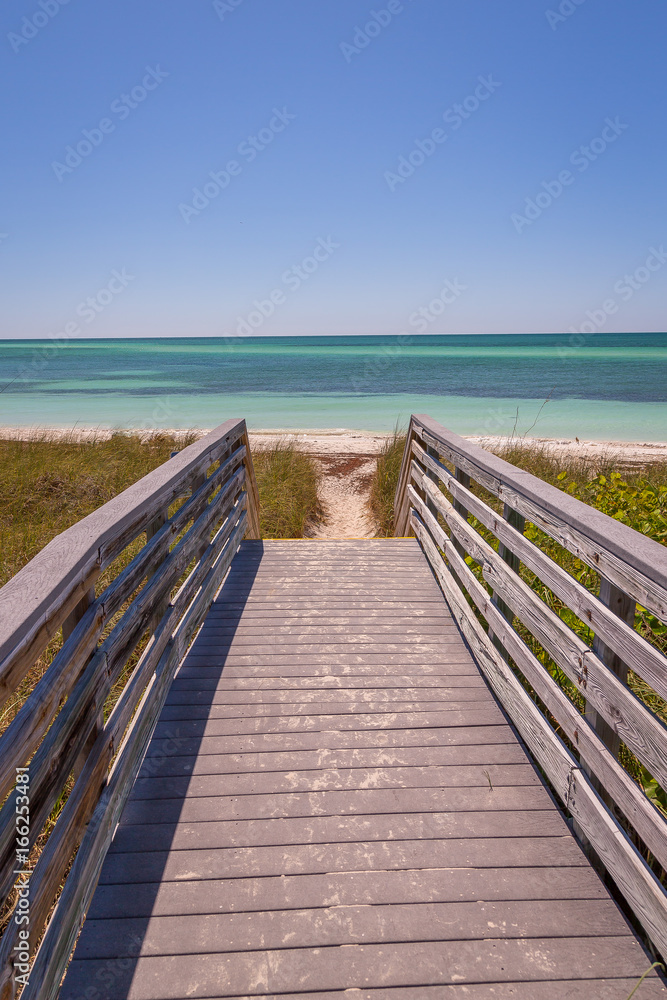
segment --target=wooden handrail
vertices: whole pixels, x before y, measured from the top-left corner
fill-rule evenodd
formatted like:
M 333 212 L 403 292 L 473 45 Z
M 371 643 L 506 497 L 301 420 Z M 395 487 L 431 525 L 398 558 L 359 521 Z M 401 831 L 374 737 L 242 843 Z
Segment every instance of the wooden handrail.
M 656 712 L 636 696 L 628 681 L 628 667 L 667 702 L 667 657 L 636 630 L 630 612 L 636 602 L 663 621 L 667 620 L 667 548 L 445 429 L 425 415 L 411 418 L 395 502 L 396 535 L 416 534 L 445 596 L 488 681 L 571 816 L 575 831 L 607 870 L 657 949 L 667 955 L 667 892 L 630 838 L 635 836 L 667 871 L 667 820 L 617 760 L 621 741 L 639 760 L 660 785 L 667 788 L 667 727 Z M 599 574 L 600 594 L 593 594 L 524 534 L 525 522 L 532 523 Z M 589 646 L 521 577 L 522 565 L 595 635 Z M 548 657 L 585 701 L 583 713 L 541 660 Z M 475 483 L 504 503 L 502 516 L 475 493 Z M 537 644 L 530 648 L 518 631 L 519 625 Z M 622 825 L 614 807 L 626 818 Z
M 62 624 L 64 643 L 0 739 L 0 892 L 6 903 L 18 872 L 62 796 L 66 803 L 30 876 L 29 924 L 15 922 L 15 910 L 0 941 L 0 998 L 12 998 L 16 985 L 16 951 L 21 928 L 28 929 L 31 953 L 47 927 L 24 996 L 41 998 L 55 994 L 92 895 L 119 813 L 128 795 L 175 672 L 223 580 L 242 537 L 259 537 L 258 501 L 245 421 L 231 419 L 175 456 L 108 503 L 55 538 L 0 591 L 0 703 L 10 696 Z M 133 656 L 137 660 L 105 723 L 105 703 Z M 28 785 L 29 816 L 17 842 L 17 797 Z M 94 583 L 109 566 L 116 575 L 96 597 Z M 76 857 L 51 921 L 47 920 L 74 853 Z M 76 780 L 67 795 L 66 785 L 72 772 Z M 136 541 L 143 536 L 146 542 L 137 550 Z
M 667 619 L 667 549 L 627 526 L 455 434 L 423 414 L 411 417 L 408 445 L 417 437 L 427 446 L 432 446 L 441 456 L 539 527 L 587 564 L 613 582 L 617 579 L 621 588 L 663 621 Z M 407 470 L 404 458 L 395 509 L 401 517 L 396 526 L 396 535 L 402 535 L 409 525 L 404 501 Z
M 156 514 L 166 509 L 172 501 L 188 492 L 192 479 L 206 470 L 241 439 L 247 440 L 245 420 L 232 419 L 224 423 L 179 453 L 107 503 L 52 540 L 0 590 L 0 701 L 13 691 L 24 674 L 23 664 L 31 665 L 46 647 L 50 638 L 89 590 L 100 574 L 137 535 L 144 531 Z M 256 487 L 251 463 L 248 467 L 252 496 L 256 502 Z

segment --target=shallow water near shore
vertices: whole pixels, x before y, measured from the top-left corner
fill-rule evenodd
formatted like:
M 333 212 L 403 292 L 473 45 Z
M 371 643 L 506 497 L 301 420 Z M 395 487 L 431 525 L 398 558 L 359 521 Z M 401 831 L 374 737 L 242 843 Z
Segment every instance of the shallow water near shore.
M 50 341 L 0 341 L 0 424 L 6 426 L 164 428 L 212 427 L 230 416 L 245 416 L 250 427 L 297 429 L 341 427 L 373 431 L 391 431 L 397 423 L 406 424 L 411 412 L 426 412 L 460 434 L 498 435 L 517 434 L 623 441 L 667 441 L 667 334 L 615 334 L 575 337 L 568 335 L 347 337 L 212 339 L 73 340 L 58 346 Z

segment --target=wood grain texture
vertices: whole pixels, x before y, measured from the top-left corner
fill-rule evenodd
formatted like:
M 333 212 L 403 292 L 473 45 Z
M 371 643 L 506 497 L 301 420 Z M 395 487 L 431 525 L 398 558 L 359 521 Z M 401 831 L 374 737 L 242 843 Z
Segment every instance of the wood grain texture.
M 500 637 L 503 645 L 517 664 L 525 677 L 580 753 L 582 762 L 596 775 L 657 857 L 664 860 L 667 849 L 667 828 L 662 816 L 649 801 L 638 786 L 610 753 L 570 700 L 495 607 L 488 594 L 466 567 L 462 569 L 462 574 L 477 606 L 492 626 L 494 633 Z M 457 563 L 458 553 L 435 520 L 431 519 L 428 525 L 431 533 L 452 563 Z M 422 513 L 427 523 L 431 515 L 425 508 Z M 438 573 L 443 573 L 438 562 Z M 443 587 L 449 582 L 443 579 Z
M 535 757 L 540 763 L 562 801 L 589 840 L 650 937 L 662 951 L 667 949 L 667 894 L 630 841 L 627 835 L 599 798 L 575 757 L 568 751 L 491 641 L 468 604 L 419 516 L 413 510 L 412 517 L 413 526 L 442 585 L 450 604 L 490 683 Z M 523 669 L 525 661 L 532 656 L 511 627 L 491 601 L 487 592 L 470 572 L 451 542 L 447 539 L 445 546 L 447 558 L 457 576 L 466 580 L 468 591 L 505 647 Z M 443 531 L 425 507 L 421 515 L 432 520 L 432 528 Z M 605 746 L 603 756 L 616 763 Z
M 442 494 L 424 481 L 424 488 L 443 515 L 453 535 L 464 543 L 467 551 L 481 566 L 484 579 L 535 637 L 591 705 L 654 775 L 661 785 L 667 787 L 667 728 L 655 714 L 643 704 L 589 646 L 574 633 L 507 564 L 502 558 L 458 513 Z M 421 502 L 414 494 L 415 503 Z
M 572 552 L 608 578 L 663 620 L 667 621 L 667 552 L 663 546 L 610 517 L 449 431 L 427 416 L 419 415 L 411 418 L 411 429 L 447 460 L 451 461 L 533 523 L 544 530 Z
M 153 687 L 167 694 L 172 677 L 226 573 L 247 528 L 244 458 L 246 448 L 240 448 L 222 462 L 208 479 L 200 456 L 197 475 L 186 477 L 194 492 L 169 521 L 160 514 L 147 526 L 148 541 L 131 563 L 88 608 L 71 614 L 63 649 L 3 736 L 0 751 L 0 771 L 6 786 L 13 783 L 15 767 L 37 749 L 30 762 L 30 844 L 34 843 L 60 795 L 68 775 L 74 771 L 75 785 L 32 875 L 30 941 L 33 947 L 40 935 L 72 855 L 79 847 L 78 860 L 90 853 L 89 865 L 101 865 L 106 849 L 104 841 L 87 845 L 96 828 L 91 816 L 98 813 L 109 792 L 108 767 L 142 696 Z M 0 878 L 5 895 L 14 883 L 15 794 L 11 793 L 0 812 Z M 102 713 L 104 702 L 145 628 L 154 633 L 105 725 Z M 12 960 L 19 927 L 12 919 L 0 945 L 0 991 L 3 997 L 12 991 Z M 46 935 L 47 963 L 63 961 L 62 940 L 71 930 L 60 907 L 58 919 Z M 148 580 L 90 659 L 89 652 L 105 624 L 146 576 Z M 121 805 L 134 778 L 132 773 L 117 795 Z M 146 744 L 136 744 L 137 767 Z M 173 545 L 174 539 L 187 524 L 189 530 Z M 159 711 L 150 722 L 152 733 Z M 78 681 L 71 691 L 71 677 Z
M 55 997 L 70 954 L 91 900 L 107 850 L 153 733 L 173 677 L 192 637 L 201 624 L 246 531 L 246 514 L 242 511 L 233 532 L 226 535 L 227 542 L 196 589 L 196 596 L 169 639 L 120 746 L 119 752 L 89 823 L 59 900 L 55 917 L 49 924 L 35 959 L 30 981 L 25 988 L 26 997 Z M 214 538 L 209 547 L 216 547 Z M 217 533 L 223 536 L 224 527 Z
M 572 997 L 611 996 L 606 983 L 633 983 L 650 964 L 586 859 L 458 632 L 427 563 L 414 542 L 334 543 L 339 560 L 327 581 L 322 556 L 303 566 L 304 544 L 246 542 L 167 696 L 99 877 L 99 883 L 61 992 L 63 1000 L 78 999 L 93 982 L 101 997 L 264 996 L 328 995 L 350 989 L 386 1000 L 407 1000 L 430 988 L 445 997 L 452 987 L 487 996 L 519 995 L 538 999 L 546 981 L 553 997 L 565 982 Z M 396 571 L 402 547 L 410 560 L 411 600 L 403 601 L 405 574 Z M 380 608 L 388 626 L 374 632 L 365 616 Z M 373 552 L 393 552 L 388 564 L 373 572 Z M 314 606 L 307 589 L 311 570 L 322 595 Z M 653 975 L 646 996 L 658 996 L 661 986 Z M 341 587 L 340 563 L 352 585 Z
M 641 677 L 648 682 L 660 696 L 667 700 L 667 660 L 657 649 L 639 635 L 637 631 L 585 588 L 513 526 L 502 519 L 481 500 L 458 482 L 441 462 L 437 462 L 414 441 L 412 451 L 420 462 L 437 474 L 449 492 L 457 499 L 462 500 L 476 518 L 519 557 L 521 562 L 549 587 L 596 635 Z
M 204 470 L 245 433 L 245 421 L 229 420 L 181 452 L 122 493 L 55 538 L 25 567 L 0 590 L 0 676 L 4 674 L 28 646 L 34 657 L 42 651 L 34 637 L 39 634 L 44 645 L 90 587 L 91 578 L 115 557 L 118 538 L 125 544 L 147 527 L 155 514 L 177 496 L 189 478 Z

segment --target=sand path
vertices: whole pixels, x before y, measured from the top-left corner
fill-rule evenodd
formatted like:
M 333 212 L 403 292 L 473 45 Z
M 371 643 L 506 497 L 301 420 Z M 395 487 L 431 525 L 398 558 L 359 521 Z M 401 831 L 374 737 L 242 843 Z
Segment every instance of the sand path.
M 351 538 L 371 538 L 376 536 L 376 528 L 368 506 L 370 481 L 375 468 L 376 458 L 374 454 L 334 455 L 315 456 L 322 473 L 318 493 L 325 515 L 308 536 L 320 539 Z

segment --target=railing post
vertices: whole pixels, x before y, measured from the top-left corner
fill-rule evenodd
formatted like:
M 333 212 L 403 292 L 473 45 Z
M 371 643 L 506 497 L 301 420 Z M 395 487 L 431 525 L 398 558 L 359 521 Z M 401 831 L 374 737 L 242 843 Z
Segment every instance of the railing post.
M 406 537 L 412 534 L 409 515 L 409 503 L 407 491 L 411 476 L 410 472 L 412 457 L 412 443 L 414 436 L 413 425 L 411 420 L 406 437 L 406 441 L 394 501 L 394 537 Z
M 67 640 L 83 617 L 87 609 L 95 601 L 95 588 L 91 587 L 64 621 L 62 627 L 63 645 Z M 91 731 L 82 748 L 73 766 L 73 772 L 75 781 L 84 767 L 90 751 L 104 724 L 104 713 L 102 709 L 98 714 Z
M 471 481 L 470 476 L 456 465 L 454 471 L 456 481 L 460 483 L 465 489 L 470 489 Z M 467 521 L 470 513 L 461 501 L 454 499 L 453 505 L 455 510 Z M 467 555 L 465 548 L 457 539 L 452 538 L 453 545 L 461 558 L 465 559 Z
M 429 510 L 437 520 L 438 518 L 438 509 L 428 495 L 425 496 L 425 501 Z M 425 471 L 429 479 L 433 482 L 438 490 L 440 481 L 438 475 L 434 472 L 427 468 Z M 429 456 L 439 462 L 440 456 L 436 449 L 429 445 L 426 446 L 426 451 Z
M 627 624 L 634 628 L 636 602 L 623 591 L 601 576 L 599 599 L 602 603 Z M 618 759 L 620 748 L 620 738 L 617 733 L 587 700 L 585 707 L 585 717 L 614 757 Z M 628 667 L 613 650 L 606 646 L 596 634 L 593 644 L 593 651 L 599 658 L 623 683 L 627 685 Z M 594 785 L 608 805 L 611 800 L 599 783 L 586 769 Z
M 63 645 L 72 633 L 90 605 L 95 599 L 95 588 L 91 587 L 84 595 L 67 617 L 63 622 L 62 628 Z
M 203 472 L 194 477 L 191 484 L 191 494 L 192 496 L 205 484 L 207 477 L 205 472 Z M 199 560 L 209 544 L 209 537 L 205 537 L 202 541 L 202 543 L 197 549 L 195 553 L 195 560 Z M 220 460 L 223 461 L 224 457 Z
M 151 520 L 146 529 L 146 539 L 147 543 L 155 536 L 168 520 L 168 508 L 162 511 Z M 151 617 L 149 626 L 152 633 L 161 619 L 169 603 L 168 595 L 155 609 Z M 160 565 L 153 565 L 147 574 L 147 580 L 150 580 L 153 575 L 158 571 Z
M 241 443 L 246 446 L 246 454 L 244 459 L 245 477 L 245 489 L 247 496 L 247 514 L 249 530 L 246 537 L 258 540 L 261 536 L 259 513 L 259 498 L 247 429 L 241 438 Z
M 523 534 L 525 530 L 525 518 L 506 503 L 503 508 L 503 519 Z M 520 569 L 520 558 L 505 545 L 500 542 L 499 547 L 499 555 L 518 576 Z M 494 592 L 492 596 L 492 602 L 509 623 L 513 624 L 515 616 L 511 608 Z M 502 644 L 490 629 L 489 634 L 494 644 L 507 661 L 510 657 Z

